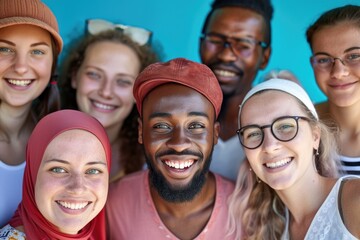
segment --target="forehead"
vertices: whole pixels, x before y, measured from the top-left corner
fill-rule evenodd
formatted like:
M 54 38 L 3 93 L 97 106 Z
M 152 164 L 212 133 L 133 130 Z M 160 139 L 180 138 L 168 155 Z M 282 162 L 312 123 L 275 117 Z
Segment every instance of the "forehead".
M 252 37 L 262 36 L 265 29 L 265 25 L 264 18 L 259 14 L 251 10 L 245 8 L 235 7 L 223 7 L 215 10 L 211 16 L 207 25 L 206 32 L 217 31 L 231 35 L 232 32 L 243 32 L 248 35 Z
M 169 83 L 170 84 L 165 84 L 158 87 L 148 93 L 143 102 L 143 117 L 147 118 L 155 113 L 160 113 L 170 115 L 182 115 L 192 113 L 201 113 L 208 116 L 211 119 L 215 118 L 215 111 L 213 106 L 209 100 L 203 95 L 192 88 L 177 84 Z
M 341 22 L 335 25 L 322 27 L 321 29 L 314 33 L 312 40 L 312 46 L 314 53 L 318 52 L 337 53 L 342 53 L 347 49 L 353 47 L 360 47 L 360 27 L 353 23 L 345 22 Z
M 84 143 L 95 144 L 100 144 L 102 147 L 102 144 L 98 138 L 93 134 L 85 130 L 77 129 L 71 129 L 73 130 L 68 130 L 61 133 L 54 137 L 50 143 L 48 144 L 47 149 L 54 149 L 52 148 L 58 149 L 62 147 L 69 146 L 67 147 L 72 146 L 75 148 L 79 148 L 78 144 L 84 142 Z
M 242 126 L 250 124 L 267 124 L 276 118 L 283 116 L 306 116 L 298 100 L 293 96 L 284 92 L 275 90 L 267 90 L 254 95 L 246 101 L 242 109 L 240 118 Z

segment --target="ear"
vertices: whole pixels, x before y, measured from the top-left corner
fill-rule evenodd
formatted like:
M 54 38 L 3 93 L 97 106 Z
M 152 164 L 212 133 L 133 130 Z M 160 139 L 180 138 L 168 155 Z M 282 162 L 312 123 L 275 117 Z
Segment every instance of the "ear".
M 143 131 L 142 120 L 139 116 L 138 121 L 138 142 L 141 144 L 143 144 L 143 140 L 142 135 Z
M 215 122 L 214 125 L 214 145 L 217 144 L 219 136 L 220 130 L 220 124 L 219 122 Z
M 260 69 L 265 69 L 267 66 L 270 58 L 271 52 L 271 46 L 269 46 L 269 47 L 265 49 L 263 54 L 262 61 L 260 67 Z
M 72 88 L 76 89 L 77 87 L 77 80 L 76 75 L 77 75 L 75 71 L 71 74 L 71 84 Z
M 313 145 L 313 149 L 319 149 L 321 136 L 321 131 L 320 127 L 316 126 L 315 128 L 314 126 L 312 133 L 313 131 L 313 141 L 314 139 Z

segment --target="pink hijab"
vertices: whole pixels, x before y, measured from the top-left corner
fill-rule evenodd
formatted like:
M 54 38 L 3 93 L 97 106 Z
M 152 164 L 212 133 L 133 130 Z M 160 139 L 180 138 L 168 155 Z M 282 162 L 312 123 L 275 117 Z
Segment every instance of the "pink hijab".
M 104 209 L 77 234 L 73 235 L 60 232 L 57 227 L 45 219 L 39 211 L 35 202 L 35 192 L 34 192 L 38 170 L 45 150 L 49 143 L 59 134 L 66 131 L 76 129 L 85 130 L 95 135 L 101 142 L 105 151 L 108 169 L 110 172 L 111 156 L 110 144 L 106 132 L 100 123 L 94 118 L 82 112 L 73 110 L 62 110 L 50 114 L 44 117 L 36 126 L 29 139 L 26 150 L 26 164 L 23 182 L 23 198 L 14 216 L 10 221 L 10 225 L 14 227 L 23 225 L 27 239 L 37 239 L 41 240 L 48 239 L 61 239 L 66 240 L 79 239 L 83 240 L 88 239 L 100 240 L 106 238 L 105 216 Z

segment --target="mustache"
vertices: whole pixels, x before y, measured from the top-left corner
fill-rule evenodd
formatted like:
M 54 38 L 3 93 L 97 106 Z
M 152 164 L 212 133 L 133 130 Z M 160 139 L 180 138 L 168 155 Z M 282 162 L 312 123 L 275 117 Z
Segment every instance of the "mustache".
M 196 156 L 200 158 L 203 158 L 203 154 L 201 152 L 197 152 L 190 150 L 187 149 L 183 151 L 179 152 L 176 151 L 172 149 L 168 149 L 168 150 L 161 151 L 155 154 L 155 158 L 158 158 L 167 155 L 179 155 L 177 156 L 186 155 L 191 155 Z

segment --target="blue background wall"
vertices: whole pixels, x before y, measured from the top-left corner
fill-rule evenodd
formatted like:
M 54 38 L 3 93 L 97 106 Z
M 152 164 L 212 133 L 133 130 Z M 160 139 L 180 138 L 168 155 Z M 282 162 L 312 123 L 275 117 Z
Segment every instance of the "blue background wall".
M 196 61 L 200 61 L 198 52 L 199 42 L 199 37 L 203 22 L 213 0 L 111 0 L 43 0 L 53 11 L 57 17 L 65 45 L 73 38 L 84 32 L 85 19 L 100 18 L 118 23 L 142 27 L 153 31 L 153 44 L 155 48 L 161 50 L 162 60 L 167 60 L 177 57 L 184 57 Z M 274 7 L 274 17 L 272 21 L 272 30 L 273 38 L 271 59 L 267 68 L 258 74 L 258 79 L 272 69 L 289 69 L 298 77 L 314 102 L 319 102 L 326 99 L 316 85 L 309 61 L 311 53 L 305 38 L 306 29 L 321 13 L 329 9 L 347 4 L 359 4 L 359 0 L 271 0 Z

